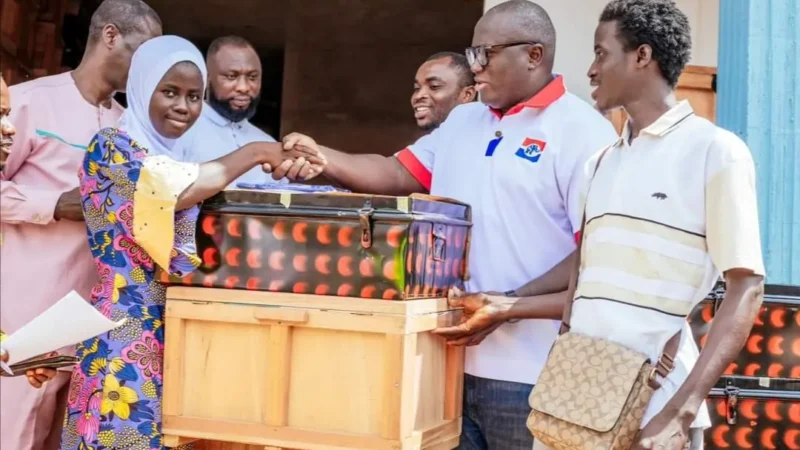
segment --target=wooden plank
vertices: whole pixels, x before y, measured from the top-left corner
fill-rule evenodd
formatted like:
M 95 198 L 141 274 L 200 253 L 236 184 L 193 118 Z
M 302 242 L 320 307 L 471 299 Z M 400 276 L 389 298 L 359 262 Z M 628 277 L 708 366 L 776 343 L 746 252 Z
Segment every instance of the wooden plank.
M 253 315 L 256 320 L 260 322 L 276 322 L 279 324 L 285 323 L 300 324 L 304 323 L 308 321 L 308 311 L 298 309 L 280 308 L 256 308 Z
M 400 440 L 405 437 L 411 435 L 414 426 L 415 414 L 414 402 L 416 397 L 415 392 L 415 385 L 417 338 L 417 334 L 400 335 L 386 334 L 384 357 L 384 383 L 383 402 L 381 420 L 381 437 L 390 440 Z
M 193 287 L 174 286 L 167 289 L 167 299 L 203 302 L 234 303 L 241 304 L 301 307 L 339 311 L 368 312 L 380 314 L 419 315 L 455 309 L 449 306 L 446 298 L 438 298 L 402 301 L 368 299 L 345 297 L 251 291 Z
M 357 332 L 342 330 L 321 330 L 308 327 L 293 327 L 291 352 L 292 356 L 288 423 L 290 427 L 328 432 L 340 432 L 358 435 L 376 436 L 380 434 L 384 386 L 385 334 Z
M 453 326 L 459 323 L 461 316 L 461 310 L 449 310 L 451 311 L 446 311 L 415 316 L 410 317 L 405 328 L 405 334 L 426 332 L 437 328 Z
M 700 74 L 709 75 L 713 75 L 717 74 L 717 67 L 707 66 L 691 65 L 687 65 L 685 68 L 683 73 Z
M 680 77 L 678 83 L 678 88 L 687 88 L 698 89 L 711 90 L 713 86 L 713 75 L 706 74 L 684 73 Z
M 426 449 L 435 446 L 439 443 L 444 441 L 448 441 L 454 438 L 459 438 L 462 430 L 461 425 L 462 425 L 460 417 L 456 420 L 445 421 L 438 425 L 424 430 L 421 434 L 421 447 Z
M 235 443 L 211 441 L 200 441 L 195 444 L 195 450 L 255 450 L 274 449 L 279 447 L 272 447 L 260 445 L 252 445 L 239 443 Z
M 272 375 L 267 379 L 266 390 L 266 397 L 265 424 L 275 426 L 287 426 L 289 388 L 291 365 L 291 337 L 292 329 L 286 325 L 272 325 L 270 329 L 270 336 L 267 357 L 267 364 Z
M 188 438 L 170 435 L 163 435 L 163 445 L 168 448 L 173 448 L 192 443 L 198 440 L 195 438 Z
M 324 432 L 286 427 L 275 427 L 264 424 L 259 424 L 220 420 L 170 416 L 164 415 L 163 420 L 164 434 L 176 435 L 214 441 L 270 446 L 289 449 L 310 450 L 398 450 L 400 446 L 400 441 L 386 440 L 376 436 L 356 435 L 344 433 Z
M 182 414 L 183 398 L 184 363 L 182 357 L 185 344 L 184 340 L 185 336 L 184 322 L 181 318 L 171 317 L 165 317 L 165 328 L 164 371 L 164 393 L 163 414 L 176 415 Z
M 294 324 L 295 326 L 334 330 L 359 331 L 367 332 L 401 334 L 406 333 L 408 318 L 400 315 L 378 315 L 360 314 L 342 311 L 308 310 L 294 309 L 308 316 L 306 322 Z M 263 320 L 256 319 L 256 310 L 269 307 L 215 303 L 197 303 L 184 301 L 168 300 L 166 308 L 168 316 L 179 317 L 188 320 L 237 323 L 242 324 L 264 324 Z
M 444 420 L 460 420 L 462 415 L 463 403 L 464 362 L 465 352 L 465 348 L 461 346 L 448 346 L 446 351 L 445 388 L 445 399 Z
M 384 386 L 382 396 L 383 401 L 382 405 L 381 424 L 381 437 L 387 439 L 400 440 L 400 410 L 402 402 L 402 386 L 404 339 L 404 335 L 387 335 L 384 345 Z

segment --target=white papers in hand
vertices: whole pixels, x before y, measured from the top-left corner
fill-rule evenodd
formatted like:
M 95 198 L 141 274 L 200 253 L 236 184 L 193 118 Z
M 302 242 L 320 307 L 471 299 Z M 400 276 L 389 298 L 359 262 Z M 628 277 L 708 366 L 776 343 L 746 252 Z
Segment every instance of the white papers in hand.
M 9 365 L 34 357 L 50 353 L 64 347 L 74 345 L 109 331 L 125 323 L 125 319 L 115 322 L 107 318 L 79 295 L 73 290 L 61 300 L 4 340 L 1 347 L 9 353 Z

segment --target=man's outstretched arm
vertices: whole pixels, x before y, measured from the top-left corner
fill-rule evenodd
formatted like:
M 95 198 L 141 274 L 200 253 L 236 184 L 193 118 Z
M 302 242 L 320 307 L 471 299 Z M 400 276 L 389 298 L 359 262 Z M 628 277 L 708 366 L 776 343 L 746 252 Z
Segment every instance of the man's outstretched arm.
M 327 160 L 324 174 L 332 181 L 355 192 L 402 196 L 414 193 L 423 193 L 429 191 L 396 156 L 388 157 L 376 154 L 350 154 L 319 145 L 310 137 L 297 133 L 292 133 L 283 139 L 284 149 L 290 149 L 296 146 L 317 147 Z M 297 161 L 293 164 L 287 161 L 273 171 L 273 178 L 278 179 L 285 177 L 295 180 L 302 167 L 302 162 Z

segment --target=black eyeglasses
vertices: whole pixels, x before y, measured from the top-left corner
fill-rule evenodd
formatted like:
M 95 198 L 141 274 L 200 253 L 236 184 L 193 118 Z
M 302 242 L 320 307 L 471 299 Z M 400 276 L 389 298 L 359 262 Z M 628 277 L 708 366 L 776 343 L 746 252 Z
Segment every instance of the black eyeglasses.
M 470 65 L 477 63 L 481 66 L 484 67 L 488 65 L 489 60 L 488 51 L 496 49 L 502 49 L 513 46 L 524 45 L 536 45 L 540 43 L 532 41 L 518 41 L 520 42 L 515 42 L 503 44 L 487 45 L 473 47 L 469 47 L 465 50 L 465 54 Z

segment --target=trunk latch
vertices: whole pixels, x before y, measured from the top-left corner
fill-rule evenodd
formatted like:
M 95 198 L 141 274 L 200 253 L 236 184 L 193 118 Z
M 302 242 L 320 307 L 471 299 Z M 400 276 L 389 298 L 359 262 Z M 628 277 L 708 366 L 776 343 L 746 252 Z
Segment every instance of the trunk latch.
M 372 244 L 372 216 L 374 212 L 374 208 L 371 207 L 371 202 L 367 201 L 362 208 L 358 211 L 361 230 L 361 239 L 360 237 L 361 246 L 366 249 L 371 248 Z
M 725 386 L 726 400 L 726 421 L 728 425 L 735 425 L 737 420 L 737 416 L 738 396 L 741 390 L 737 387 L 731 386 Z
M 446 228 L 445 224 L 435 223 L 437 224 L 433 224 L 433 259 L 436 261 L 444 261 L 446 257 Z

